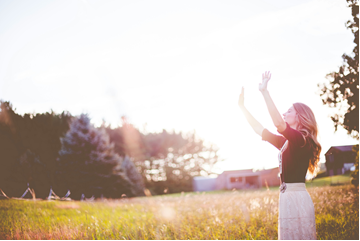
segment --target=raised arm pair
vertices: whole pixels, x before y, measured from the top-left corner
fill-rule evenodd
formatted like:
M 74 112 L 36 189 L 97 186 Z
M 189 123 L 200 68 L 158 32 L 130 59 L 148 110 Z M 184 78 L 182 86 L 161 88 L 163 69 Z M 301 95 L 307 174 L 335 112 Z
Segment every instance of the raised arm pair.
M 286 128 L 286 124 L 276 107 L 267 89 L 267 85 L 270 79 L 271 79 L 271 75 L 269 71 L 268 71 L 263 74 L 262 75 L 262 83 L 259 84 L 259 89 L 263 96 L 267 106 L 269 112 L 273 122 L 277 129 L 281 132 L 285 130 Z M 241 94 L 240 93 L 238 104 L 240 108 L 244 114 L 248 122 L 256 133 L 261 136 L 264 129 L 264 128 L 250 113 L 246 108 L 244 104 L 244 87 L 242 87 Z

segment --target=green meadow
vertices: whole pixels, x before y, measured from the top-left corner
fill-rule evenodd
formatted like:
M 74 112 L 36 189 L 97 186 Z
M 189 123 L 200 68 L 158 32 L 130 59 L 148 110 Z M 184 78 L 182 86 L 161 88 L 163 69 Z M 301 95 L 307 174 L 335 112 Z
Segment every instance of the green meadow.
M 17 200 L 13 199 L 0 201 L 0 239 L 136 239 L 140 240 L 153 239 L 277 239 L 277 225 L 279 192 L 277 188 L 253 190 L 222 191 L 202 193 L 187 193 L 149 197 L 133 198 L 127 198 L 116 200 L 106 200 L 91 202 L 67 201 L 47 201 Z M 346 175 L 336 177 L 316 179 L 307 183 L 307 189 L 314 203 L 316 216 L 317 239 L 359 239 L 359 189 L 349 184 L 349 177 Z

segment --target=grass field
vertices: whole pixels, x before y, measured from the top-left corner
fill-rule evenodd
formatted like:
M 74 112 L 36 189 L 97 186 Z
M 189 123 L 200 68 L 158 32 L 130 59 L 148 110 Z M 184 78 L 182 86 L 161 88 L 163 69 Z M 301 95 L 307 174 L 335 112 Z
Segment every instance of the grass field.
M 0 200 L 0 239 L 277 239 L 278 198 L 279 194 L 278 190 L 266 189 L 248 191 L 228 191 L 208 193 L 186 193 L 175 195 L 169 195 L 94 202 L 84 202 L 72 201 L 68 202 L 50 201 L 15 200 Z M 314 203 L 316 216 L 317 239 L 359 239 L 359 190 L 350 185 L 329 186 L 329 180 L 325 179 L 307 183 L 309 193 Z
M 308 187 L 312 187 L 331 186 L 335 186 L 339 185 L 350 184 L 351 178 L 350 179 L 350 174 L 343 174 L 345 175 L 340 175 L 328 177 L 320 178 L 311 180 L 306 182 L 306 186 Z

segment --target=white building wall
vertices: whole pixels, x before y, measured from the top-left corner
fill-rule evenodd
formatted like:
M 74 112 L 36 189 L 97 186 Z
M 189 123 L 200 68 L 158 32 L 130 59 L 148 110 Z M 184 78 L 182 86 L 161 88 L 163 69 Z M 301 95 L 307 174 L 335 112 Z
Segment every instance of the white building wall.
M 217 177 L 194 177 L 193 182 L 193 187 L 194 191 L 210 191 L 215 190 L 216 178 Z

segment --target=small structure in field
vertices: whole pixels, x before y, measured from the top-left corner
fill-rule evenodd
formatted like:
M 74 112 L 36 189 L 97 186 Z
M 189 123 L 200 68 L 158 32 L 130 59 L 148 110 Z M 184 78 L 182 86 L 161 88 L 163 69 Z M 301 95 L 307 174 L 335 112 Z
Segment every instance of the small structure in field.
M 217 177 L 210 177 L 196 176 L 198 177 L 194 177 L 193 182 L 193 190 L 196 191 L 209 191 L 216 190 L 216 183 Z
M 253 169 L 225 171 L 217 177 L 194 177 L 193 181 L 193 185 L 194 191 L 204 191 L 221 190 L 244 189 L 259 188 L 269 186 L 280 186 L 279 171 L 278 167 L 274 168 L 255 171 Z
M 348 171 L 353 167 L 356 160 L 356 152 L 353 151 L 353 147 L 357 145 L 346 145 L 344 146 L 333 146 L 325 153 L 326 161 L 325 165 L 326 165 L 327 172 L 328 176 L 338 175 L 343 174 Z

